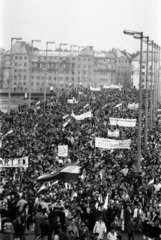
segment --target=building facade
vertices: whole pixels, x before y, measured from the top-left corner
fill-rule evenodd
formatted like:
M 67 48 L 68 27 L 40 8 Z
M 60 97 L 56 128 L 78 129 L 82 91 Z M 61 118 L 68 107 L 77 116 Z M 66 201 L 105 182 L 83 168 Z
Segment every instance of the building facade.
M 53 52 L 44 52 L 37 49 L 32 49 L 32 57 L 31 54 L 31 47 L 24 42 L 18 41 L 13 45 L 12 56 L 12 63 L 10 69 L 10 52 L 7 52 L 5 56 L 5 64 L 3 74 L 3 88 L 7 89 L 10 77 L 11 75 L 12 91 L 29 92 L 30 81 L 31 83 L 31 92 L 43 92 L 46 85 L 46 92 L 50 92 L 52 86 L 54 91 L 72 88 L 78 89 L 80 85 L 84 88 L 88 88 L 90 86 L 95 87 L 114 84 L 123 84 L 125 86 L 129 86 L 129 75 L 127 74 L 129 67 L 129 62 L 127 57 L 119 51 L 114 50 L 107 52 L 97 52 L 90 46 L 85 48 L 81 51 L 70 51 L 58 49 Z M 122 71 L 124 75 L 121 75 Z

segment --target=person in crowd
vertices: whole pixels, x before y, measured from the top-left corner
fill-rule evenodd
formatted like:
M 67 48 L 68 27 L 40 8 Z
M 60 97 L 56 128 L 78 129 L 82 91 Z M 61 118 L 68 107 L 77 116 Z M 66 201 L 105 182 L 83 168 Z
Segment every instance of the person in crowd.
M 43 221 L 44 217 L 43 215 L 41 206 L 39 206 L 39 209 L 38 207 L 37 212 L 34 218 L 35 227 L 34 228 L 35 237 L 37 237 L 41 235 L 41 230 L 40 225 Z
M 134 240 L 134 223 L 132 215 L 127 223 L 127 226 L 128 240 Z
M 107 232 L 107 229 L 105 223 L 103 221 L 102 216 L 100 216 L 98 222 L 97 220 L 94 226 L 93 233 L 93 234 L 98 233 L 99 233 L 98 239 L 103 240 L 104 237 Z
M 71 240 L 75 240 L 78 236 L 79 238 L 79 233 L 78 229 L 75 224 L 75 219 L 72 219 L 71 224 L 68 226 L 67 231 L 67 239 L 69 240 L 73 239 Z

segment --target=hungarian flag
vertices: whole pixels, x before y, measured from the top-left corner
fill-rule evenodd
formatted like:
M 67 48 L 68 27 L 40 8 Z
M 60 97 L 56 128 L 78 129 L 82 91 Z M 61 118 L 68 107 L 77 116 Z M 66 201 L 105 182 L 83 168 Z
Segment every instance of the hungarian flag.
M 64 167 L 57 171 L 57 172 L 44 175 L 40 176 L 37 180 L 39 182 L 45 182 L 55 180 L 67 180 L 65 181 L 71 180 L 76 181 L 78 180 L 81 166 L 77 163 L 72 163 Z

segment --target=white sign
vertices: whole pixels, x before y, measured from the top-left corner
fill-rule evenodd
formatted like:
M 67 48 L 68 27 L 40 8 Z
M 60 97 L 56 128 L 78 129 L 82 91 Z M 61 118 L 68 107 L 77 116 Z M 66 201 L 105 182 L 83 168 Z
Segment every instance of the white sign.
M 119 137 L 119 130 L 117 129 L 114 131 L 108 130 L 108 136 L 111 137 L 117 137 L 115 138 Z
M 92 115 L 91 111 L 84 113 L 80 115 L 76 115 L 72 112 L 71 116 L 76 120 L 82 120 L 86 118 L 91 118 L 92 116 Z
M 78 100 L 77 102 L 75 98 L 71 99 L 69 99 L 68 98 L 67 103 L 74 104 L 78 103 Z
M 111 118 L 110 116 L 110 125 L 118 125 L 122 127 L 135 127 L 136 125 L 136 119 L 129 119 L 115 118 Z
M 23 157 L 19 158 L 9 159 L 4 159 L 0 158 L 0 168 L 8 168 L 13 167 L 22 168 L 26 167 L 24 168 L 28 167 L 28 157 Z
M 122 103 L 118 104 L 113 108 L 119 108 L 121 105 L 122 107 Z
M 122 86 L 120 85 L 115 85 L 105 86 L 104 84 L 103 88 L 106 89 L 120 89 L 121 91 Z
M 68 155 L 68 145 L 59 145 L 58 148 L 58 156 L 63 157 L 67 157 Z
M 128 149 L 130 148 L 131 140 L 132 139 L 126 140 L 116 140 L 110 139 L 100 138 L 96 137 L 95 140 L 95 146 L 99 148 L 106 149 Z
M 101 91 L 101 87 L 94 88 L 90 86 L 90 90 L 93 91 Z
M 135 103 L 131 104 L 128 104 L 128 108 L 131 110 L 137 110 L 138 108 L 138 103 L 135 104 Z

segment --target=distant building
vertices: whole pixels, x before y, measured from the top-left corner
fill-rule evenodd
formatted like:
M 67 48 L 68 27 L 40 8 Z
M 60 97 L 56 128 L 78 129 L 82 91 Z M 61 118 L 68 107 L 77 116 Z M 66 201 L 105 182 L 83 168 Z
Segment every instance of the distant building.
M 139 87 L 139 82 L 140 66 L 140 54 L 139 54 L 133 59 L 132 60 L 132 69 L 133 73 L 131 77 L 131 80 L 133 85 L 137 90 Z M 145 88 L 146 86 L 146 69 L 147 53 L 145 52 L 143 52 L 142 63 L 142 87 Z M 148 85 L 150 88 L 151 84 L 151 70 L 152 64 L 151 60 L 152 54 L 153 53 L 149 52 L 149 56 L 148 69 Z M 156 61 L 156 58 L 155 59 Z M 154 72 L 154 69 L 153 70 Z
M 3 74 L 5 62 L 4 63 L 5 57 L 5 55 L 6 53 L 4 49 L 0 48 L 0 88 L 2 88 L 3 84 Z
M 117 49 L 113 49 L 112 51 L 104 51 L 100 52 L 96 51 L 90 46 L 86 47 L 80 52 L 56 49 L 54 52 L 48 52 L 46 57 L 46 53 L 36 48 L 32 48 L 32 58 L 31 55 L 31 46 L 23 41 L 18 41 L 13 45 L 12 56 L 12 65 L 10 69 L 10 50 L 4 55 L 5 63 L 3 73 L 3 88 L 8 88 L 9 79 L 11 75 L 12 91 L 25 92 L 29 92 L 29 86 L 31 80 L 31 88 L 32 92 L 43 92 L 46 84 L 46 92 L 50 92 L 50 87 L 53 87 L 54 91 L 74 88 L 78 89 L 80 85 L 85 88 L 90 86 L 95 87 L 114 84 L 123 84 L 124 87 L 129 87 L 131 83 L 131 60 L 128 54 Z
M 115 55 L 116 61 L 116 73 L 115 84 L 119 84 L 126 88 L 129 88 L 131 85 L 131 75 L 132 71 L 131 66 L 131 58 L 129 54 L 127 52 L 119 50 L 120 49 L 112 49 L 112 51 Z

